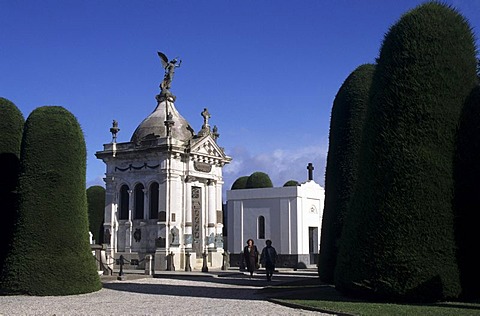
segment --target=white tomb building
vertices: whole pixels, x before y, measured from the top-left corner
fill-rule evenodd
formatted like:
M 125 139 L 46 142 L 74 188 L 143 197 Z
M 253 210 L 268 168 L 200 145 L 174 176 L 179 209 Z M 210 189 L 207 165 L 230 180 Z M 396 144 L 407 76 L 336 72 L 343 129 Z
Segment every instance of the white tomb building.
M 265 241 L 270 239 L 279 255 L 278 267 L 304 268 L 316 264 L 317 257 L 319 250 L 324 202 L 324 188 L 313 181 L 311 164 L 309 164 L 309 180 L 296 186 L 248 189 L 227 190 L 227 249 L 230 253 L 230 266 L 242 266 L 242 253 L 248 239 L 252 239 L 260 252 L 265 245 Z
M 107 260 L 118 259 L 121 255 L 129 261 L 133 259 L 139 260 L 141 269 L 143 260 L 148 253 L 154 257 L 155 270 L 178 269 L 187 270 L 208 267 L 221 267 L 223 258 L 222 187 L 223 183 L 222 168 L 232 160 L 217 143 L 218 135 L 216 125 L 212 130 L 208 122 L 210 115 L 206 108 L 201 114 L 203 118 L 203 125 L 200 131 L 196 134 L 185 119 L 180 115 L 175 106 L 176 97 L 169 91 L 174 68 L 178 66 L 175 59 L 169 62 L 159 53 L 166 71 L 161 87 L 161 93 L 156 96 L 157 105 L 154 111 L 142 121 L 133 134 L 129 142 L 117 143 L 118 124 L 115 120 L 111 130 L 112 142 L 104 145 L 103 150 L 96 153 L 97 158 L 103 160 L 106 165 L 105 181 L 106 185 L 106 202 L 104 223 L 105 241 L 107 245 Z

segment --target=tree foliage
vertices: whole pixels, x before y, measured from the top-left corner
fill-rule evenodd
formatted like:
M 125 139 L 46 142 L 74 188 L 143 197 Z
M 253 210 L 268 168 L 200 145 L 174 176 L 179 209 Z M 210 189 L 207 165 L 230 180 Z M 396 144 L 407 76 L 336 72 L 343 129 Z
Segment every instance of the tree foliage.
M 294 186 L 298 186 L 300 185 L 298 181 L 294 180 L 288 180 L 288 181 L 284 183 L 283 187 Z
M 271 180 L 267 173 L 261 172 L 254 172 L 248 177 L 245 188 L 247 189 L 260 188 L 266 188 L 273 187 L 272 181 Z
M 245 189 L 246 188 L 246 184 L 249 177 L 250 176 L 242 176 L 235 180 L 235 181 L 232 185 L 231 190 Z
M 456 10 L 436 2 L 428 2 L 405 14 L 389 31 L 384 40 L 372 82 L 371 98 L 367 112 L 359 158 L 358 179 L 348 215 L 344 223 L 335 273 L 335 287 L 345 293 L 368 296 L 376 299 L 414 301 L 432 301 L 458 297 L 461 289 L 455 251 L 454 220 L 452 205 L 454 188 L 453 173 L 453 162 L 456 131 L 463 103 L 476 83 L 476 64 L 474 38 L 468 23 Z
M 86 181 L 86 148 L 83 134 L 75 117 L 64 108 L 56 106 L 46 106 L 35 109 L 29 116 L 25 124 L 21 149 L 19 188 L 20 199 L 18 216 L 13 235 L 12 246 L 7 255 L 1 279 L 1 291 L 6 294 L 49 295 L 68 295 L 92 292 L 100 289 L 101 285 L 89 244 L 87 205 L 85 185 Z
M 329 145 L 325 178 L 325 205 L 323 214 L 319 264 L 319 275 L 322 281 L 333 284 L 334 272 L 338 250 L 338 242 L 340 238 L 345 216 L 348 212 L 348 206 L 354 191 L 354 187 L 357 179 L 358 155 L 360 149 L 362 134 L 368 102 L 370 87 L 375 67 L 373 64 L 365 64 L 360 66 L 351 73 L 340 88 L 333 103 L 330 126 Z
M 101 244 L 103 241 L 103 229 L 105 206 L 105 188 L 97 185 L 98 186 L 92 186 L 87 189 L 88 219 L 89 217 L 89 231 L 93 234 L 93 238 L 97 244 Z
M 1 205 L 0 224 L 0 272 L 2 269 L 3 263 L 8 249 L 13 229 L 14 222 L 17 210 L 17 199 L 16 188 L 18 180 L 20 149 L 24 122 L 24 118 L 22 114 L 15 104 L 8 100 L 0 97 L 0 201 Z

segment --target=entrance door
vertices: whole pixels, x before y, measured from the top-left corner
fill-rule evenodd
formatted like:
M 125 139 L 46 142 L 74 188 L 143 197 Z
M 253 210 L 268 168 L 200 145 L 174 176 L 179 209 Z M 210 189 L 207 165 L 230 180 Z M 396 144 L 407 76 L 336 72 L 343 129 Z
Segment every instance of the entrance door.
M 318 227 L 309 227 L 309 246 L 310 260 L 310 264 L 315 264 L 317 263 L 318 253 Z

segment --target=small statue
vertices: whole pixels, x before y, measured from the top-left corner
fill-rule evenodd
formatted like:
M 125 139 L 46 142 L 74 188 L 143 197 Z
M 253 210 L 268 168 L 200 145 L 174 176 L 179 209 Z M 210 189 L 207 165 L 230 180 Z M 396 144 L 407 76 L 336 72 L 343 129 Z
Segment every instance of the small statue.
M 203 108 L 205 109 L 201 112 L 201 116 L 204 118 L 204 122 L 203 126 L 205 127 L 209 126 L 208 124 L 208 120 L 211 116 L 207 109 L 208 108 Z
M 162 64 L 165 70 L 165 74 L 164 79 L 160 85 L 161 91 L 168 90 L 171 88 L 171 83 L 173 79 L 175 70 L 175 68 L 180 67 L 182 61 L 175 58 L 173 60 L 169 61 L 166 55 L 160 52 L 157 52 L 159 57 L 160 57 Z

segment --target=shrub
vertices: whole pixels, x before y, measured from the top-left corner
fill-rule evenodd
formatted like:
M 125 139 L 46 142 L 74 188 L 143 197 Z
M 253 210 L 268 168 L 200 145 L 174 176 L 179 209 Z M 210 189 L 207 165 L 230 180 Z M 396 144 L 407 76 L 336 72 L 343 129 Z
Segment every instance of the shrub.
M 468 23 L 456 10 L 436 2 L 428 2 L 405 14 L 389 31 L 384 40 L 372 82 L 371 95 L 365 123 L 359 160 L 358 178 L 356 187 L 342 233 L 335 272 L 335 285 L 340 291 L 358 296 L 365 295 L 371 298 L 400 301 L 435 301 L 458 297 L 461 289 L 455 251 L 452 204 L 454 188 L 453 177 L 453 161 L 456 130 L 464 101 L 476 83 L 476 64 L 474 38 Z
M 283 187 L 294 186 L 298 186 L 300 185 L 298 181 L 294 180 L 290 180 L 286 182 L 285 182 L 283 186 Z
M 89 230 L 93 235 L 93 239 L 99 244 L 103 243 L 103 228 L 105 208 L 105 188 L 101 186 L 92 186 L 87 189 L 88 219 L 89 217 Z
M 334 277 L 334 272 L 338 250 L 338 242 L 340 238 L 345 216 L 348 212 L 348 205 L 353 194 L 357 178 L 358 160 L 358 153 L 360 149 L 361 140 L 371 83 L 375 66 L 371 64 L 366 64 L 360 66 L 351 73 L 340 88 L 335 98 L 332 109 L 326 172 L 325 177 L 325 205 L 323 214 L 319 264 L 319 276 L 323 282 L 333 283 Z
M 240 177 L 236 180 L 235 181 L 232 185 L 231 190 L 245 189 L 246 188 L 246 184 L 249 177 L 250 176 L 243 176 L 241 177 Z
M 83 134 L 75 117 L 62 107 L 46 106 L 35 109 L 29 116 L 25 124 L 21 150 L 19 189 L 20 198 L 18 217 L 13 235 L 12 247 L 6 258 L 1 280 L 1 291 L 6 294 L 49 295 L 68 295 L 92 292 L 100 289 L 101 285 L 89 243 L 86 192 L 85 187 L 86 179 L 86 149 Z
M 265 188 L 274 187 L 270 178 L 266 173 L 260 172 L 254 172 L 248 177 L 245 188 L 247 189 L 258 188 Z
M 18 180 L 19 163 L 20 149 L 24 122 L 24 118 L 22 114 L 15 104 L 8 100 L 0 97 L 0 201 L 1 205 L 0 236 L 0 271 L 1 271 L 13 230 L 14 222 L 17 210 L 17 199 L 16 188 Z

